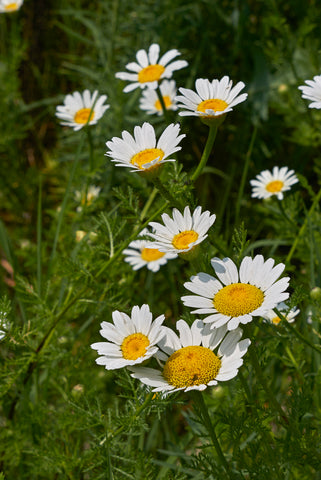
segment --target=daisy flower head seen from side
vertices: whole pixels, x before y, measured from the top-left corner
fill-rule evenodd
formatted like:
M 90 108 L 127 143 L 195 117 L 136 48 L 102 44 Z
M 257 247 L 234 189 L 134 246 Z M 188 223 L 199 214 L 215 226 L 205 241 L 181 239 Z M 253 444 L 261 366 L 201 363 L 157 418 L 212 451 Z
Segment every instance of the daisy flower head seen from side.
M 166 264 L 168 260 L 173 259 L 177 257 L 177 253 L 167 253 L 161 252 L 156 248 L 150 248 L 151 242 L 143 239 L 139 239 L 130 243 L 126 249 L 121 252 L 125 255 L 127 255 L 124 260 L 131 265 L 134 271 L 144 267 L 153 272 L 157 272 L 161 266 Z M 140 236 L 148 235 L 149 232 L 148 229 L 144 229 L 140 232 Z M 149 245 L 147 248 L 147 244 Z
M 0 0 L 0 13 L 10 13 L 19 10 L 23 3 L 23 0 L 19 0 L 15 2 L 14 2 L 11 0 Z
M 180 55 L 179 51 L 175 49 L 170 50 L 159 58 L 160 48 L 158 44 L 152 44 L 147 52 L 143 49 L 139 50 L 136 55 L 137 62 L 132 62 L 126 65 L 126 69 L 130 72 L 119 72 L 114 76 L 122 80 L 131 82 L 122 90 L 126 93 L 131 91 L 139 87 L 143 88 L 147 87 L 151 89 L 156 89 L 161 81 L 165 78 L 171 78 L 174 70 L 179 70 L 187 66 L 189 64 L 184 60 L 179 60 L 171 61 L 176 57 Z
M 116 162 L 116 166 L 124 167 L 128 167 L 132 169 L 131 171 L 144 172 L 156 169 L 165 162 L 176 161 L 167 157 L 182 149 L 178 145 L 185 136 L 185 134 L 179 135 L 180 128 L 179 124 L 170 124 L 163 132 L 157 142 L 154 127 L 150 124 L 146 122 L 141 127 L 137 125 L 134 129 L 134 136 L 130 135 L 127 131 L 122 131 L 122 138 L 114 137 L 106 143 L 108 150 L 105 155 L 111 157 L 111 161 Z
M 175 253 L 186 253 L 190 251 L 197 245 L 206 240 L 208 230 L 214 224 L 216 217 L 215 213 L 211 215 L 209 211 L 202 212 L 202 207 L 198 206 L 191 215 L 190 207 L 186 206 L 184 210 L 183 214 L 178 210 L 175 207 L 172 212 L 172 218 L 166 213 L 161 215 L 164 225 L 156 222 L 150 222 L 149 226 L 153 228 L 153 232 L 148 235 L 153 238 L 153 245 L 162 252 Z
M 196 308 L 192 313 L 209 315 L 203 319 L 204 323 L 210 323 L 212 328 L 217 328 L 226 324 L 229 331 L 233 330 L 241 324 L 245 324 L 251 322 L 254 316 L 262 316 L 269 310 L 275 308 L 277 304 L 289 298 L 289 293 L 285 292 L 289 284 L 289 277 L 282 278 L 276 282 L 286 266 L 281 263 L 274 266 L 275 261 L 271 258 L 265 261 L 262 255 L 256 255 L 253 259 L 247 256 L 243 258 L 239 270 L 230 258 L 219 259 L 215 257 L 210 261 L 218 279 L 206 273 L 201 272 L 191 278 L 191 281 L 184 284 L 185 288 L 196 295 L 185 296 L 181 298 L 185 306 Z
M 310 100 L 312 103 L 309 104 L 309 108 L 313 108 L 320 109 L 321 107 L 321 75 L 313 76 L 313 80 L 307 80 L 305 81 L 306 85 L 301 86 L 297 87 L 302 91 L 302 98 L 305 99 Z
M 149 89 L 144 89 L 140 101 L 140 108 L 146 112 L 151 115 L 153 114 L 162 115 L 163 112 L 161 103 L 155 90 Z M 163 98 L 166 110 L 171 110 L 175 111 L 178 107 L 175 99 L 177 90 L 176 89 L 176 84 L 174 80 L 168 81 L 164 80 L 160 86 L 160 91 Z
M 288 306 L 283 302 L 281 302 L 275 307 L 289 323 L 293 323 L 295 321 L 295 317 L 300 313 L 300 310 L 296 308 L 293 308 L 289 310 Z M 271 309 L 266 312 L 266 313 L 262 315 L 262 317 L 271 323 L 275 325 L 277 325 L 283 320 Z
M 274 167 L 272 171 L 266 170 L 262 171 L 259 175 L 256 176 L 256 179 L 250 181 L 252 188 L 252 198 L 266 199 L 274 195 L 276 196 L 278 200 L 283 200 L 283 192 L 290 190 L 292 185 L 293 185 L 299 181 L 294 172 L 294 170 L 288 170 L 288 167 Z
M 222 327 L 213 331 L 200 320 L 195 320 L 190 328 L 184 320 L 179 320 L 176 325 L 180 335 L 176 335 L 171 329 L 166 328 L 166 334 L 158 345 L 160 349 L 155 356 L 160 363 L 165 362 L 161 370 L 145 367 L 131 367 L 132 377 L 136 378 L 146 385 L 153 387 L 153 392 L 161 392 L 167 394 L 182 390 L 186 391 L 195 390 L 204 390 L 208 387 L 216 385 L 221 381 L 228 381 L 236 376 L 240 367 L 243 363 L 243 358 L 251 342 L 247 339 L 240 340 L 243 330 L 239 329 L 227 333 L 226 327 Z
M 240 91 L 246 86 L 243 82 L 239 82 L 232 88 L 233 83 L 228 76 L 224 76 L 221 80 L 215 79 L 211 82 L 206 79 L 197 79 L 195 83 L 196 91 L 184 88 L 179 88 L 181 95 L 177 96 L 178 107 L 184 109 L 178 114 L 182 116 L 199 116 L 204 122 L 217 121 L 215 117 L 220 117 L 233 110 L 233 107 L 246 100 L 248 94 L 246 93 L 239 95 Z
M 132 307 L 131 316 L 115 310 L 112 314 L 113 323 L 106 322 L 102 322 L 100 332 L 101 336 L 108 340 L 107 342 L 100 342 L 92 344 L 91 348 L 97 351 L 100 356 L 96 360 L 97 365 L 104 365 L 107 370 L 119 369 L 131 365 L 139 364 L 153 356 L 158 350 L 157 344 L 162 338 L 166 332 L 165 327 L 162 326 L 165 316 L 161 315 L 153 321 L 149 306 L 145 304 L 141 307 L 137 306 Z
M 97 124 L 98 120 L 103 116 L 105 112 L 109 107 L 109 105 L 104 105 L 105 100 L 107 99 L 107 95 L 102 95 L 98 97 L 98 92 L 96 89 L 92 95 L 88 89 L 81 93 L 77 91 L 66 96 L 64 100 L 64 105 L 60 105 L 56 107 L 56 116 L 62 120 L 61 125 L 72 127 L 76 132 L 87 125 L 92 125 Z

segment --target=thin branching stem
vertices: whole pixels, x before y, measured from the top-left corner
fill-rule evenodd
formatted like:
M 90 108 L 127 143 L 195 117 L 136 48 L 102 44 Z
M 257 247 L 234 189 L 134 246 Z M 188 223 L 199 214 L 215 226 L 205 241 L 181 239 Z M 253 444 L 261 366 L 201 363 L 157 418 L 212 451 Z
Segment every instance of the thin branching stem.
M 216 125 L 213 125 L 209 127 L 209 132 L 207 141 L 200 161 L 198 166 L 194 172 L 191 177 L 191 181 L 195 183 L 196 180 L 201 174 L 207 162 L 213 146 L 216 136 L 218 128 Z

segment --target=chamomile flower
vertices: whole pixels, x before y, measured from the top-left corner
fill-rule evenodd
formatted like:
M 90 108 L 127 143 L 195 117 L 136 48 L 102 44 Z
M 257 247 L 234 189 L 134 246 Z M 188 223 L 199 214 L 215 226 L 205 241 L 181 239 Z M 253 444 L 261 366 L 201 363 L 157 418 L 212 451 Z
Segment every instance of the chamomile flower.
M 202 242 L 208 236 L 207 232 L 216 220 L 216 214 L 211 215 L 209 211 L 202 212 L 202 207 L 198 206 L 194 211 L 192 216 L 188 206 L 186 206 L 183 214 L 175 208 L 172 210 L 173 219 L 166 213 L 162 214 L 162 219 L 165 225 L 155 222 L 148 223 L 153 228 L 153 232 L 148 235 L 154 239 L 153 243 L 154 247 L 159 249 L 161 252 L 176 253 L 186 253 Z
M 156 248 L 150 248 L 150 243 L 152 242 L 145 240 L 141 239 L 141 240 L 138 239 L 130 243 L 127 249 L 123 250 L 122 254 L 127 255 L 124 260 L 131 265 L 134 271 L 146 266 L 148 270 L 153 272 L 157 272 L 161 266 L 166 264 L 168 260 L 173 259 L 177 257 L 177 253 L 167 253 L 161 252 Z M 149 234 L 148 229 L 144 229 L 140 232 L 140 236 Z M 145 245 L 149 245 L 148 247 Z
M 146 89 L 142 91 L 142 96 L 140 100 L 140 108 L 145 111 L 149 114 L 156 114 L 161 115 L 163 112 L 161 104 L 159 99 L 155 90 L 150 89 Z M 175 98 L 176 94 L 176 84 L 174 80 L 168 81 L 164 80 L 160 86 L 160 91 L 162 95 L 166 109 L 169 110 L 177 110 L 177 106 Z
M 269 259 L 265 261 L 262 255 L 256 255 L 253 259 L 247 256 L 242 260 L 239 271 L 233 261 L 229 258 L 220 259 L 215 257 L 210 261 L 219 280 L 206 273 L 201 272 L 191 278 L 191 282 L 186 282 L 183 286 L 196 295 L 183 296 L 182 300 L 185 306 L 196 308 L 192 313 L 197 314 L 210 314 L 202 321 L 212 324 L 212 328 L 217 328 L 227 324 L 228 330 L 234 330 L 240 323 L 245 324 L 252 321 L 254 316 L 262 316 L 269 310 L 275 308 L 277 304 L 289 298 L 289 293 L 285 292 L 289 284 L 289 276 L 276 281 L 284 270 L 285 265 L 281 263 L 274 267 L 274 259 Z
M 0 329 L 0 341 L 3 340 L 4 336 L 5 338 L 6 332 Z M 0 327 L 7 328 L 7 324 L 4 322 L 3 321 L 1 325 L 0 323 Z
M 300 313 L 300 310 L 295 308 L 289 310 L 288 306 L 283 302 L 279 303 L 281 304 L 276 305 L 276 307 L 275 307 L 283 316 L 289 323 L 293 323 L 295 321 L 295 317 Z M 262 315 L 262 317 L 275 325 L 277 325 L 283 320 L 271 309 L 266 312 L 266 313 Z
M 80 205 L 76 208 L 77 212 L 81 212 L 83 208 L 85 205 L 89 206 L 98 196 L 100 192 L 101 188 L 93 185 L 91 185 L 90 187 L 89 185 L 87 192 L 85 192 L 75 191 L 75 199 Z
M 178 145 L 185 136 L 185 134 L 179 135 L 180 128 L 179 124 L 171 124 L 165 129 L 157 142 L 154 127 L 150 124 L 145 122 L 142 127 L 138 126 L 134 127 L 134 137 L 126 131 L 122 131 L 122 138 L 114 137 L 109 141 L 106 144 L 109 149 L 105 155 L 111 157 L 113 162 L 118 162 L 115 166 L 128 167 L 134 171 L 145 172 L 160 166 L 163 163 L 176 160 L 167 157 L 182 149 Z
M 251 343 L 249 339 L 240 340 L 242 335 L 242 329 L 237 329 L 226 334 L 226 326 L 222 327 L 213 331 L 200 320 L 195 320 L 190 328 L 184 320 L 179 320 L 176 325 L 180 334 L 179 338 L 171 329 L 166 328 L 166 335 L 158 344 L 160 348 L 156 355 L 159 360 L 165 363 L 162 370 L 144 367 L 130 367 L 132 377 L 136 378 L 146 385 L 154 387 L 152 391 L 167 394 L 182 390 L 186 391 L 195 390 L 203 390 L 210 386 L 216 386 L 218 382 L 230 380 L 236 376 L 239 368 L 243 363 L 243 357 Z
M 184 88 L 179 88 L 179 90 L 182 95 L 175 98 L 179 103 L 177 107 L 187 109 L 180 112 L 179 115 L 184 116 L 198 116 L 205 119 L 221 116 L 233 110 L 233 107 L 247 99 L 247 92 L 239 95 L 240 91 L 246 86 L 243 82 L 238 82 L 232 89 L 232 80 L 230 80 L 228 76 L 224 76 L 221 80 L 215 79 L 211 82 L 206 79 L 197 79 L 195 83 L 196 91 Z
M 270 197 L 276 195 L 278 200 L 283 200 L 283 192 L 290 190 L 292 185 L 299 181 L 295 174 L 293 170 L 288 170 L 288 167 L 274 167 L 272 171 L 266 170 L 262 171 L 259 175 L 256 176 L 256 179 L 249 181 L 253 188 L 251 196 L 254 198 L 265 199 Z
M 96 360 L 97 365 L 104 365 L 107 370 L 119 369 L 127 366 L 141 363 L 154 355 L 158 350 L 157 344 L 162 338 L 166 332 L 165 327 L 162 326 L 165 316 L 161 315 L 152 322 L 152 314 L 148 305 L 144 304 L 142 307 L 136 306 L 132 307 L 131 316 L 117 310 L 112 313 L 113 323 L 106 322 L 102 322 L 100 333 L 108 341 L 91 344 L 91 348 L 97 351 L 100 356 Z
M 8 13 L 13 12 L 19 10 L 23 3 L 23 0 L 19 0 L 15 2 L 14 2 L 11 0 L 0 0 L 0 13 Z
M 298 88 L 302 91 L 302 98 L 307 99 L 312 101 L 313 102 L 309 104 L 309 108 L 313 108 L 320 109 L 321 107 L 321 75 L 313 76 L 313 80 L 307 80 L 304 82 L 308 85 L 299 86 Z
M 131 83 L 126 86 L 123 91 L 126 93 L 131 91 L 139 87 L 143 88 L 147 87 L 151 89 L 156 89 L 158 86 L 160 81 L 165 78 L 171 78 L 173 71 L 182 69 L 189 64 L 184 60 L 177 60 L 173 62 L 171 61 L 181 53 L 178 50 L 174 49 L 168 51 L 159 59 L 160 48 L 158 44 L 152 44 L 149 48 L 148 53 L 142 49 L 137 52 L 136 56 L 137 62 L 132 62 L 126 65 L 127 70 L 134 73 L 122 72 L 118 72 L 115 76 L 121 80 L 130 81 Z
M 93 125 L 97 123 L 99 119 L 103 116 L 105 112 L 109 107 L 109 105 L 104 105 L 105 100 L 107 99 L 107 95 L 101 95 L 98 99 L 98 92 L 96 89 L 92 95 L 87 88 L 83 93 L 75 92 L 66 96 L 64 100 L 64 105 L 60 105 L 56 107 L 56 116 L 62 120 L 61 125 L 73 127 L 74 131 L 78 131 L 86 125 Z

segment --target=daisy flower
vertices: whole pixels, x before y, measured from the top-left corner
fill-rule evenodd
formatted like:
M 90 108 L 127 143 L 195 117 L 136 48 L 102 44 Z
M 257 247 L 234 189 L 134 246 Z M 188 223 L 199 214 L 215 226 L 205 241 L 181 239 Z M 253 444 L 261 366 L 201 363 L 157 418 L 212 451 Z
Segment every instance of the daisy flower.
M 192 90 L 184 88 L 180 88 L 179 90 L 182 95 L 176 97 L 177 102 L 182 102 L 177 106 L 188 110 L 179 111 L 179 115 L 184 116 L 198 116 L 204 119 L 215 117 L 225 114 L 233 110 L 233 107 L 247 99 L 247 93 L 245 93 L 238 95 L 245 86 L 244 82 L 238 82 L 232 89 L 232 80 L 230 80 L 228 76 L 224 76 L 221 80 L 215 79 L 211 82 L 206 79 L 196 79 L 195 85 L 197 94 Z
M 134 127 L 134 137 L 126 131 L 122 131 L 122 138 L 114 137 L 109 141 L 106 144 L 109 149 L 105 155 L 111 157 L 113 162 L 118 162 L 115 166 L 129 167 L 134 171 L 147 171 L 159 166 L 163 163 L 176 160 L 167 157 L 182 149 L 178 145 L 185 135 L 178 135 L 180 128 L 179 124 L 170 124 L 164 131 L 157 142 L 154 127 L 150 124 L 145 122 L 142 127 L 138 126 Z
M 5 338 L 6 332 L 0 329 L 0 341 L 3 340 L 4 336 Z M 7 327 L 6 323 L 3 322 L 1 326 L 1 327 L 6 328 L 7 328 Z
M 118 72 L 115 76 L 121 80 L 130 81 L 131 83 L 126 86 L 123 91 L 126 93 L 131 91 L 139 87 L 142 88 L 147 87 L 155 90 L 158 86 L 160 81 L 165 78 L 171 78 L 173 71 L 182 69 L 189 64 L 184 60 L 177 60 L 173 62 L 171 61 L 181 53 L 178 50 L 174 49 L 167 51 L 160 59 L 159 56 L 160 48 L 158 44 L 152 44 L 149 48 L 148 53 L 142 49 L 137 52 L 136 56 L 137 62 L 132 62 L 126 65 L 127 70 L 134 73 L 122 72 Z
M 146 89 L 142 91 L 142 96 L 140 100 L 140 108 L 145 111 L 149 114 L 156 114 L 161 115 L 163 112 L 161 104 L 157 94 L 154 90 L 150 89 Z M 164 80 L 160 87 L 160 91 L 162 95 L 166 109 L 169 110 L 177 110 L 177 106 L 175 98 L 176 94 L 176 84 L 174 80 L 168 81 Z
M 204 323 L 211 323 L 213 328 L 217 328 L 227 324 L 228 330 L 234 330 L 240 323 L 245 324 L 252 321 L 253 316 L 262 316 L 269 310 L 275 308 L 277 304 L 289 298 L 289 293 L 284 292 L 289 284 L 289 276 L 276 281 L 284 270 L 285 265 L 281 263 L 274 267 L 274 259 L 269 259 L 265 261 L 262 255 L 256 255 L 253 259 L 247 256 L 242 261 L 238 272 L 237 268 L 233 261 L 229 258 L 220 259 L 215 257 L 210 261 L 219 280 L 203 272 L 191 277 L 191 281 L 183 285 L 195 295 L 183 296 L 182 300 L 185 306 L 196 308 L 192 313 L 199 314 L 210 314 L 204 319 Z
M 136 240 L 130 243 L 127 249 L 123 250 L 122 254 L 127 255 L 124 260 L 132 266 L 134 271 L 146 266 L 150 271 L 157 272 L 162 264 L 164 266 L 167 262 L 167 260 L 173 259 L 177 257 L 177 253 L 167 253 L 161 252 L 156 248 L 150 248 L 151 242 L 146 240 Z M 140 232 L 140 236 L 147 235 L 149 233 L 148 229 L 144 229 Z M 150 245 L 147 247 L 146 245 Z
M 251 343 L 249 339 L 240 340 L 242 335 L 242 330 L 238 329 L 226 334 L 226 327 L 222 327 L 213 331 L 200 320 L 195 320 L 190 328 L 184 320 L 179 320 L 176 325 L 180 335 L 179 337 L 170 329 L 166 327 L 166 335 L 158 344 L 162 352 L 159 350 L 156 355 L 158 359 L 165 362 L 162 371 L 156 369 L 144 367 L 131 367 L 131 376 L 138 379 L 146 385 L 153 387 L 153 392 L 163 392 L 167 394 L 182 390 L 186 391 L 195 390 L 203 390 L 220 382 L 230 380 L 236 376 L 239 368 L 243 363 L 243 357 Z
M 162 338 L 166 332 L 164 327 L 162 326 L 165 316 L 161 315 L 152 322 L 152 314 L 148 305 L 144 304 L 141 308 L 137 306 L 132 307 L 131 317 L 122 312 L 116 311 L 112 312 L 113 323 L 106 322 L 102 322 L 100 333 L 109 342 L 100 342 L 92 344 L 91 348 L 97 351 L 100 356 L 96 360 L 97 365 L 104 365 L 107 370 L 119 369 L 127 366 L 141 363 L 155 354 L 158 350 L 157 344 Z
M 290 190 L 291 186 L 299 181 L 295 174 L 294 175 L 294 170 L 288 170 L 288 167 L 274 167 L 272 173 L 268 170 L 263 170 L 260 174 L 256 176 L 256 179 L 249 181 L 253 188 L 251 197 L 256 198 L 265 199 L 275 195 L 277 196 L 278 200 L 283 200 L 283 192 Z
M 83 208 L 84 204 L 85 205 L 89 206 L 98 196 L 100 192 L 101 188 L 93 185 L 91 185 L 86 192 L 83 193 L 79 191 L 75 191 L 75 200 L 81 204 L 76 208 L 77 212 L 81 212 Z
M 166 213 L 162 214 L 162 219 L 165 225 L 155 222 L 150 222 L 149 225 L 153 228 L 154 232 L 148 235 L 154 239 L 153 245 L 161 251 L 171 253 L 185 253 L 189 251 L 208 237 L 207 232 L 216 220 L 216 214 L 211 215 L 209 211 L 202 212 L 202 207 L 198 206 L 194 211 L 192 216 L 188 206 L 186 206 L 182 215 L 175 207 L 172 212 L 173 219 Z
M 308 85 L 299 86 L 298 88 L 302 91 L 302 98 L 307 99 L 312 101 L 313 102 L 309 104 L 309 108 L 313 108 L 320 109 L 321 107 L 321 75 L 317 76 L 313 76 L 313 80 L 307 80 L 304 82 Z
M 23 3 L 23 0 L 19 0 L 15 2 L 12 2 L 12 0 L 0 0 L 0 13 L 6 13 L 13 12 L 19 10 Z
M 103 105 L 108 95 L 101 95 L 97 100 L 98 92 L 96 89 L 92 95 L 87 88 L 82 94 L 77 91 L 66 96 L 64 100 L 64 105 L 60 105 L 56 107 L 56 116 L 62 120 L 61 125 L 73 127 L 74 131 L 78 131 L 86 125 L 93 125 L 97 123 L 99 119 L 103 116 L 105 112 L 109 107 L 109 105 Z
M 284 316 L 289 323 L 293 323 L 295 321 L 295 317 L 300 313 L 299 309 L 294 308 L 289 311 L 289 309 L 287 305 L 283 302 L 279 303 L 281 304 L 276 305 L 276 309 Z M 281 318 L 279 318 L 275 312 L 271 309 L 266 312 L 266 313 L 262 315 L 262 317 L 275 325 L 277 325 L 281 322 Z

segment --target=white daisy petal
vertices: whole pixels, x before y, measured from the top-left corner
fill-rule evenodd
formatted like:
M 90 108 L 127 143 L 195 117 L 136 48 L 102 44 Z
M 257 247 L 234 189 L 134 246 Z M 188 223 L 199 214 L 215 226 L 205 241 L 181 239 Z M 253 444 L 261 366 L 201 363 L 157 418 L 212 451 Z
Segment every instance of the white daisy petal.
M 245 257 L 241 262 L 239 273 L 234 263 L 228 258 L 223 259 L 213 258 L 211 263 L 223 286 L 219 281 L 207 274 L 202 272 L 192 277 L 190 282 L 186 282 L 184 286 L 196 295 L 183 296 L 182 300 L 186 306 L 197 309 L 191 313 L 207 315 L 203 320 L 205 324 L 211 324 L 214 329 L 227 324 L 229 330 L 234 330 L 241 324 L 249 323 L 254 316 L 260 316 L 267 310 L 275 307 L 278 303 L 287 299 L 289 295 L 286 291 L 289 284 L 289 278 L 285 277 L 278 280 L 284 269 L 284 264 L 274 265 L 274 259 L 265 260 L 261 254 L 253 258 Z
M 141 307 L 133 306 L 130 316 L 122 312 L 116 311 L 112 312 L 113 324 L 106 322 L 102 322 L 100 332 L 103 337 L 109 340 L 109 342 L 96 342 L 90 346 L 101 355 L 96 361 L 97 364 L 104 365 L 106 369 L 113 369 L 122 368 L 125 366 L 139 364 L 157 353 L 158 349 L 154 342 L 159 340 L 165 335 L 166 331 L 162 324 L 164 317 L 163 315 L 159 317 L 153 322 L 149 306 L 145 304 Z
M 297 87 L 302 91 L 302 98 L 306 99 L 311 101 L 312 103 L 309 104 L 309 108 L 313 108 L 320 109 L 321 107 L 321 77 L 320 75 L 318 76 L 314 76 L 313 80 L 306 80 L 305 83 L 309 86 L 303 85 L 305 86 L 301 86 Z
M 227 333 L 226 326 L 211 332 L 209 327 L 200 320 L 195 320 L 190 328 L 184 320 L 178 320 L 177 325 L 180 334 L 180 338 L 170 329 L 166 327 L 166 335 L 158 345 L 160 349 L 157 354 L 166 364 L 160 364 L 159 370 L 139 366 L 129 367 L 134 378 L 138 379 L 146 385 L 154 387 L 153 392 L 161 392 L 165 395 L 182 390 L 186 392 L 193 390 L 204 391 L 207 387 L 214 386 L 220 381 L 226 381 L 236 376 L 239 368 L 243 362 L 242 358 L 246 352 L 250 343 L 249 339 L 240 340 L 243 333 L 240 329 Z M 162 350 L 167 353 L 160 355 Z
M 96 102 L 98 94 L 97 90 L 91 95 L 90 91 L 87 89 L 81 94 L 77 91 L 72 94 L 67 95 L 64 100 L 64 105 L 60 105 L 56 107 L 56 116 L 65 121 L 60 123 L 63 125 L 72 127 L 76 132 L 87 125 L 95 125 L 109 107 L 109 105 L 102 105 L 107 98 L 107 95 L 100 96 Z
M 262 199 L 270 198 L 272 196 L 276 196 L 278 200 L 283 200 L 283 192 L 290 190 L 291 186 L 299 181 L 295 174 L 293 170 L 288 171 L 288 167 L 282 167 L 280 170 L 278 166 L 273 168 L 273 173 L 266 170 L 261 172 L 255 179 L 250 181 L 250 183 L 252 186 L 252 197 Z

